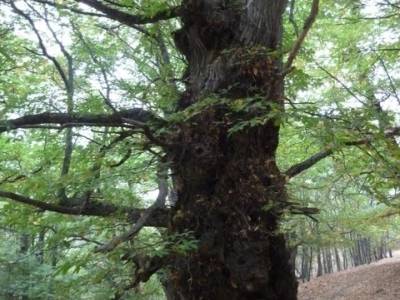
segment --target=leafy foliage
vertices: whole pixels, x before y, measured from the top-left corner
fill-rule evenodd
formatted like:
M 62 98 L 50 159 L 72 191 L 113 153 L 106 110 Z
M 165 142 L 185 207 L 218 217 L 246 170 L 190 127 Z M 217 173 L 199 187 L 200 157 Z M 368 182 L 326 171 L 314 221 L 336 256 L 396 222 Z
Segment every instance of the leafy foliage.
M 0 119 L 13 119 L 20 116 L 50 111 L 74 114 L 106 114 L 133 108 L 144 108 L 167 123 L 163 130 L 176 130 L 176 125 L 211 107 L 226 106 L 231 114 L 253 113 L 251 118 L 243 118 L 230 126 L 229 133 L 233 134 L 263 125 L 272 119 L 282 125 L 278 162 L 283 171 L 323 149 L 333 148 L 332 155 L 292 180 L 289 186 L 291 201 L 303 207 L 317 207 L 322 211 L 313 219 L 292 214 L 289 208 L 282 228 L 291 238 L 291 244 L 319 247 L 347 247 L 351 242 L 349 232 L 372 239 L 376 244 L 383 236 L 390 235 L 393 247 L 398 238 L 400 150 L 397 137 L 387 135 L 387 130 L 398 126 L 399 118 L 399 8 L 388 0 L 381 4 L 374 1 L 336 1 L 326 0 L 316 23 L 286 80 L 285 111 L 256 97 L 241 98 L 231 102 L 218 95 L 209 95 L 182 111 L 176 112 L 177 100 L 185 85 L 185 60 L 174 47 L 173 33 L 180 25 L 174 20 L 165 20 L 160 24 L 148 24 L 134 29 L 117 25 L 112 21 L 87 15 L 79 15 L 64 9 L 64 5 L 78 9 L 82 7 L 69 1 L 56 1 L 55 7 L 42 4 L 38 1 L 15 1 L 18 8 L 30 16 L 32 23 L 24 16 L 13 11 L 9 1 L 0 1 L 4 19 L 0 27 Z M 0 189 L 24 195 L 56 205 L 60 203 L 60 190 L 73 202 L 88 193 L 92 200 L 117 206 L 121 209 L 108 218 L 89 216 L 64 216 L 0 198 L 0 227 L 3 235 L 0 241 L 0 296 L 27 296 L 31 299 L 110 299 L 130 286 L 138 266 L 128 258 L 133 254 L 166 257 L 172 253 L 187 254 L 196 249 L 199 242 L 188 232 L 168 236 L 162 229 L 144 228 L 136 238 L 106 255 L 95 252 L 95 248 L 130 228 L 124 207 L 147 208 L 157 188 L 156 170 L 163 159 L 161 149 L 144 137 L 141 124 L 112 128 L 98 127 L 94 129 L 84 124 L 70 131 L 72 137 L 68 139 L 68 127 L 41 126 L 0 133 Z M 293 17 L 287 13 L 282 51 L 268 55 L 286 55 L 296 39 L 296 32 L 309 11 L 309 1 L 293 1 Z M 152 17 L 178 3 L 174 1 L 121 1 L 112 1 L 122 11 Z M 161 272 L 144 285 L 124 293 L 126 299 L 162 299 L 163 293 L 159 279 Z M 68 145 L 72 146 L 70 167 L 62 174 Z M 72 73 L 73 92 L 66 86 L 62 74 Z M 353 147 L 347 147 L 351 141 L 369 140 Z M 4 17 L 8 12 L 14 17 Z M 38 37 L 43 39 L 41 48 Z

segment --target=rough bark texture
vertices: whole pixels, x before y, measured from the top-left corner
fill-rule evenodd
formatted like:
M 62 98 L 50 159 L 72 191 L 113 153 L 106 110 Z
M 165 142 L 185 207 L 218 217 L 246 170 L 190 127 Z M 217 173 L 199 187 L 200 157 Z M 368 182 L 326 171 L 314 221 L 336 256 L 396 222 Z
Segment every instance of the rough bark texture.
M 284 238 L 277 230 L 280 214 L 286 203 L 285 181 L 275 163 L 275 152 L 278 144 L 279 126 L 277 120 L 272 118 L 264 123 L 234 132 L 228 130 L 237 122 L 264 115 L 268 112 L 251 105 L 262 101 L 263 107 L 282 108 L 283 84 L 279 51 L 282 32 L 282 15 L 286 4 L 286 0 L 185 0 L 183 4 L 182 29 L 175 33 L 175 41 L 178 48 L 186 57 L 189 64 L 186 74 L 186 91 L 179 102 L 179 111 L 210 96 L 226 100 L 222 103 L 206 107 L 199 113 L 177 126 L 176 146 L 168 150 L 176 182 L 178 198 L 170 223 L 170 232 L 192 231 L 199 242 L 199 250 L 184 257 L 176 255 L 168 271 L 168 299 L 296 299 L 296 284 Z M 247 109 L 240 111 L 231 111 L 228 103 L 239 99 L 248 102 Z

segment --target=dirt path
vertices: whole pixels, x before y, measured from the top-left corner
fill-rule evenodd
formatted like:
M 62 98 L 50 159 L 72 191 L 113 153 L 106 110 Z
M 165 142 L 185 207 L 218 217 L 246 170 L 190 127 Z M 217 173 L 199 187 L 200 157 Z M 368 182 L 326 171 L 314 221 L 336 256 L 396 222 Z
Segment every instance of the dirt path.
M 393 258 L 384 259 L 378 262 L 344 271 L 320 277 L 299 285 L 299 300 L 400 300 L 400 252 L 396 251 Z

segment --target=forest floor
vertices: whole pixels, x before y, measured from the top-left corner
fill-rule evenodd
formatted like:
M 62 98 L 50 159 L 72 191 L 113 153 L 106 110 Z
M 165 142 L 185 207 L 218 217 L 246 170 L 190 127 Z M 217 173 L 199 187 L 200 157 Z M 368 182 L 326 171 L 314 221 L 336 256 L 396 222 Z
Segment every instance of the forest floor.
M 392 258 L 388 258 L 366 265 L 361 266 L 312 279 L 310 282 L 302 283 L 299 286 L 298 299 L 301 300 L 400 300 L 400 251 L 395 251 Z

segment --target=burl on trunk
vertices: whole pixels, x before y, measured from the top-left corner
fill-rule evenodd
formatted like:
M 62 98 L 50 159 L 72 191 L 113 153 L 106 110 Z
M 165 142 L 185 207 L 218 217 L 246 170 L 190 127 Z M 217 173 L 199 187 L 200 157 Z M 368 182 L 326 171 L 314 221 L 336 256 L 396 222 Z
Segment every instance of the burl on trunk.
M 212 98 L 220 99 L 212 105 L 204 105 L 201 111 L 178 125 L 174 146 L 168 152 L 172 165 L 178 197 L 170 222 L 169 229 L 173 233 L 191 230 L 199 241 L 199 250 L 184 257 L 176 256 L 168 270 L 167 295 L 169 299 L 232 299 L 296 299 L 296 282 L 283 236 L 277 232 L 278 221 L 286 201 L 284 179 L 275 163 L 275 154 L 278 143 L 279 127 L 279 110 L 283 110 L 283 81 L 280 48 L 282 32 L 282 15 L 286 6 L 286 0 L 185 0 L 183 4 L 182 28 L 176 32 L 174 38 L 178 49 L 187 58 L 188 68 L 185 75 L 186 91 L 180 100 L 178 109 L 182 111 L 191 105 Z

